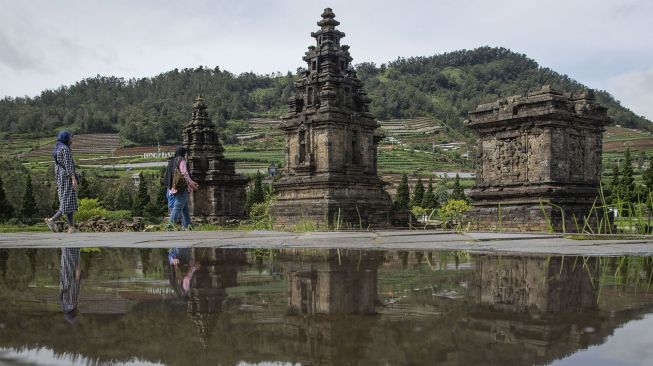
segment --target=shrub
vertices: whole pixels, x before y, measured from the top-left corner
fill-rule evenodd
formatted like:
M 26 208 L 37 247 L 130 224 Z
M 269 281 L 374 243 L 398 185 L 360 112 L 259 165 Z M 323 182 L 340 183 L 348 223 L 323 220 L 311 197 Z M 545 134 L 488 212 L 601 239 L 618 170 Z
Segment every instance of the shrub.
M 444 204 L 442 208 L 438 209 L 438 213 L 440 217 L 444 221 L 458 221 L 462 220 L 464 213 L 470 209 L 470 206 L 468 202 L 464 200 L 451 199 Z
M 96 216 L 115 221 L 123 219 L 131 219 L 131 212 L 128 210 L 122 210 L 110 211 L 100 205 L 98 199 L 94 198 L 85 198 L 80 200 L 79 208 L 74 217 L 77 222 L 85 221 Z
M 272 230 L 272 219 L 270 213 L 270 209 L 275 200 L 276 197 L 272 196 L 260 203 L 256 203 L 251 206 L 250 211 L 250 216 L 253 222 L 253 229 Z

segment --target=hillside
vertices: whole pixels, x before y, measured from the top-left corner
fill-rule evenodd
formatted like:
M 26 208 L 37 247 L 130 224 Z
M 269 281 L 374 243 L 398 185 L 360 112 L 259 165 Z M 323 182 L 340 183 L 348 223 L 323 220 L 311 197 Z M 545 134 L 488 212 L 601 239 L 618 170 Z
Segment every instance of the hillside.
M 216 67 L 212 69 L 201 66 L 195 69 L 172 70 L 150 78 L 125 80 L 121 78 L 99 76 L 83 80 L 71 86 L 45 91 L 35 98 L 6 98 L 0 101 L 0 129 L 7 135 L 52 136 L 52 131 L 63 127 L 86 133 L 119 132 L 123 145 L 178 141 L 181 128 L 188 120 L 193 98 L 200 94 L 204 95 L 212 117 L 221 130 L 223 141 L 235 143 L 239 141 L 234 136 L 250 130 L 244 119 L 258 118 L 255 135 L 266 133 L 266 121 L 273 120 L 285 111 L 285 102 L 293 92 L 294 75 L 280 73 L 265 75 L 246 73 L 235 75 Z M 358 75 L 365 83 L 367 91 L 372 100 L 372 111 L 380 120 L 433 118 L 448 129 L 462 131 L 467 112 L 477 105 L 505 96 L 520 94 L 546 84 L 562 90 L 576 90 L 584 87 L 569 77 L 541 67 L 533 60 L 524 55 L 502 48 L 483 47 L 473 50 L 464 50 L 427 57 L 400 59 L 379 66 L 369 63 L 357 64 Z M 616 124 L 630 128 L 653 131 L 653 123 L 623 107 L 606 91 L 598 91 L 597 98 L 607 107 Z

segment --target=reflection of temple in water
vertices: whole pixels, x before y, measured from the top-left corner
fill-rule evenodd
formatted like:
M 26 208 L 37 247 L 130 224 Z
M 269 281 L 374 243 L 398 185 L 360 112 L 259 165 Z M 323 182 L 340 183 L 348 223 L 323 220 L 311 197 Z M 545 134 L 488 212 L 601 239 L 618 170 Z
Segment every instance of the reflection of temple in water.
M 285 271 L 288 283 L 288 315 L 284 324 L 292 330 L 291 337 L 299 341 L 301 347 L 296 354 L 301 365 L 341 365 L 356 364 L 364 358 L 367 344 L 372 341 L 371 329 L 376 322 L 375 308 L 378 304 L 378 268 L 383 262 L 383 253 L 331 249 L 312 254 L 302 252 L 297 256 L 288 251 L 278 257 L 278 261 Z M 358 326 L 352 328 L 352 322 Z
M 195 272 L 191 280 L 188 296 L 188 304 L 187 311 L 196 324 L 203 345 L 207 348 L 215 321 L 222 310 L 222 304 L 226 296 L 226 288 L 237 286 L 237 277 L 239 268 L 248 263 L 245 252 L 241 250 L 230 250 L 211 248 L 199 248 L 191 250 L 191 260 L 201 265 Z
M 194 249 L 192 256 L 202 264 L 191 281 L 189 300 L 182 302 L 172 297 L 136 296 L 137 289 L 130 290 L 130 302 L 123 314 L 83 313 L 74 333 L 61 317 L 60 310 L 34 310 L 34 287 L 27 287 L 24 300 L 5 288 L 0 293 L 0 347 L 19 349 L 49 348 L 58 353 L 85 356 L 102 363 L 123 362 L 134 359 L 170 365 L 203 364 L 235 365 L 270 363 L 312 365 L 427 365 L 523 365 L 546 364 L 592 346 L 602 344 L 616 329 L 653 312 L 653 294 L 640 288 L 617 288 L 605 284 L 598 290 L 599 275 L 595 270 L 597 259 L 568 257 L 478 256 L 465 256 L 457 270 L 453 257 L 446 261 L 441 253 L 384 253 L 360 251 L 282 250 L 266 256 L 261 268 L 245 269 L 245 253 L 241 250 Z M 43 279 L 57 256 L 54 250 L 43 256 L 38 249 L 36 278 Z M 108 267 L 117 256 L 106 256 L 96 258 L 95 270 Z M 21 275 L 22 270 L 11 262 L 6 267 L 8 279 Z M 23 252 L 12 261 L 27 263 Z M 229 290 L 237 284 L 248 288 L 241 291 Z M 81 292 L 87 296 L 93 293 L 90 285 Z M 105 284 L 112 284 L 115 277 L 109 276 Z
M 593 344 L 601 343 L 623 320 L 610 319 L 609 315 L 600 313 L 597 299 L 598 271 L 596 258 L 566 257 L 480 256 L 475 259 L 476 264 L 472 295 L 478 306 L 462 315 L 463 328 L 478 351 L 468 356 L 464 361 L 474 363 L 484 359 L 489 364 L 536 364 L 547 363 L 574 353 Z
M 596 258 L 588 258 L 572 257 L 568 258 L 558 257 L 545 258 L 541 257 L 507 256 L 482 256 L 475 259 L 475 281 L 474 285 L 476 301 L 481 304 L 491 305 L 495 309 L 502 309 L 515 311 L 533 309 L 549 312 L 567 312 L 593 309 L 597 308 L 597 295 L 596 284 L 591 283 L 597 272 L 597 263 Z
M 284 265 L 288 280 L 289 306 L 289 313 L 296 314 L 314 315 L 319 314 L 367 314 L 374 313 L 374 308 L 377 301 L 377 268 L 381 264 L 382 256 L 374 252 L 369 253 L 330 250 L 313 256 L 304 256 L 300 258 L 281 256 L 278 261 Z

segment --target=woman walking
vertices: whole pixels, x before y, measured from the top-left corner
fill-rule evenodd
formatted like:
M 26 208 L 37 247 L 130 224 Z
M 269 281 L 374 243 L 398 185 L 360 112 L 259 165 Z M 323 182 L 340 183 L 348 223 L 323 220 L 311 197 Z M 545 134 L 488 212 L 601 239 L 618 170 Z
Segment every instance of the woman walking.
M 62 131 L 58 134 L 56 145 L 53 151 L 53 157 L 55 164 L 55 173 L 59 203 L 59 210 L 50 218 L 45 219 L 46 224 L 51 231 L 57 231 L 55 221 L 60 217 L 65 214 L 68 224 L 68 233 L 76 232 L 73 220 L 73 213 L 78 209 L 77 196 L 77 187 L 78 183 L 70 146 L 73 140 L 73 134 L 67 131 Z
M 170 162 L 166 171 L 166 177 L 165 177 L 169 195 L 174 196 L 174 202 L 166 228 L 168 230 L 172 230 L 175 222 L 181 214 L 182 218 L 181 223 L 182 230 L 187 230 L 191 222 L 188 202 L 189 194 L 198 187 L 198 184 L 192 180 L 189 174 L 186 159 L 186 149 L 183 147 L 178 147 L 175 152 L 175 156 Z

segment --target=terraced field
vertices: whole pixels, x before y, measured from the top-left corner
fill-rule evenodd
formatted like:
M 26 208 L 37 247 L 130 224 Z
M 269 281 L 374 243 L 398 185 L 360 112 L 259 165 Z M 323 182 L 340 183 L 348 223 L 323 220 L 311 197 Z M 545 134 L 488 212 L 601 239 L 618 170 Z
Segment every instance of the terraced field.
M 52 148 L 55 139 L 51 137 L 44 138 L 22 137 L 9 137 L 3 136 L 0 139 L 0 157 L 13 156 L 23 156 L 32 151 L 47 147 Z
M 264 118 L 251 118 L 247 120 L 247 121 L 250 127 L 254 129 L 274 129 L 278 128 L 282 121 L 278 119 Z
M 110 156 L 120 145 L 118 134 L 82 134 L 74 136 L 73 148 L 74 154 L 76 159 L 90 159 Z M 41 144 L 39 147 L 20 154 L 20 158 L 26 162 L 33 162 L 50 161 L 55 139 L 42 140 L 46 143 Z
M 386 148 L 378 149 L 378 171 L 383 174 L 394 173 L 403 173 L 410 174 L 417 173 L 428 174 L 435 171 L 460 171 L 460 166 L 454 162 L 447 159 L 443 156 L 426 152 L 409 150 L 405 150 L 397 148 Z
M 406 119 L 396 119 L 383 121 L 379 121 L 382 131 L 384 132 L 389 136 L 396 136 L 422 134 L 427 134 L 442 130 L 442 127 L 438 121 L 431 117 L 416 117 L 418 118 Z
M 278 136 L 282 134 L 282 132 L 278 128 L 282 121 L 277 119 L 261 118 L 252 118 L 247 121 L 249 129 L 245 132 L 236 134 L 236 138 L 241 141 L 251 140 L 261 138 L 268 136 Z
M 603 148 L 604 152 L 619 151 L 624 151 L 628 148 L 631 150 L 653 150 L 653 137 L 650 133 L 632 129 L 617 127 L 607 127 L 603 137 Z
M 165 152 L 174 152 L 177 146 L 178 145 L 161 145 L 159 146 L 139 146 L 125 147 L 121 147 L 117 149 L 113 152 L 113 156 L 141 156 L 145 153 L 153 153 L 158 151 Z
M 274 150 L 240 151 L 240 147 L 230 146 L 226 146 L 224 154 L 226 158 L 232 159 L 238 162 L 248 162 L 265 163 L 265 167 L 267 167 L 271 161 L 278 165 L 284 162 L 285 159 L 284 154 L 282 149 Z

